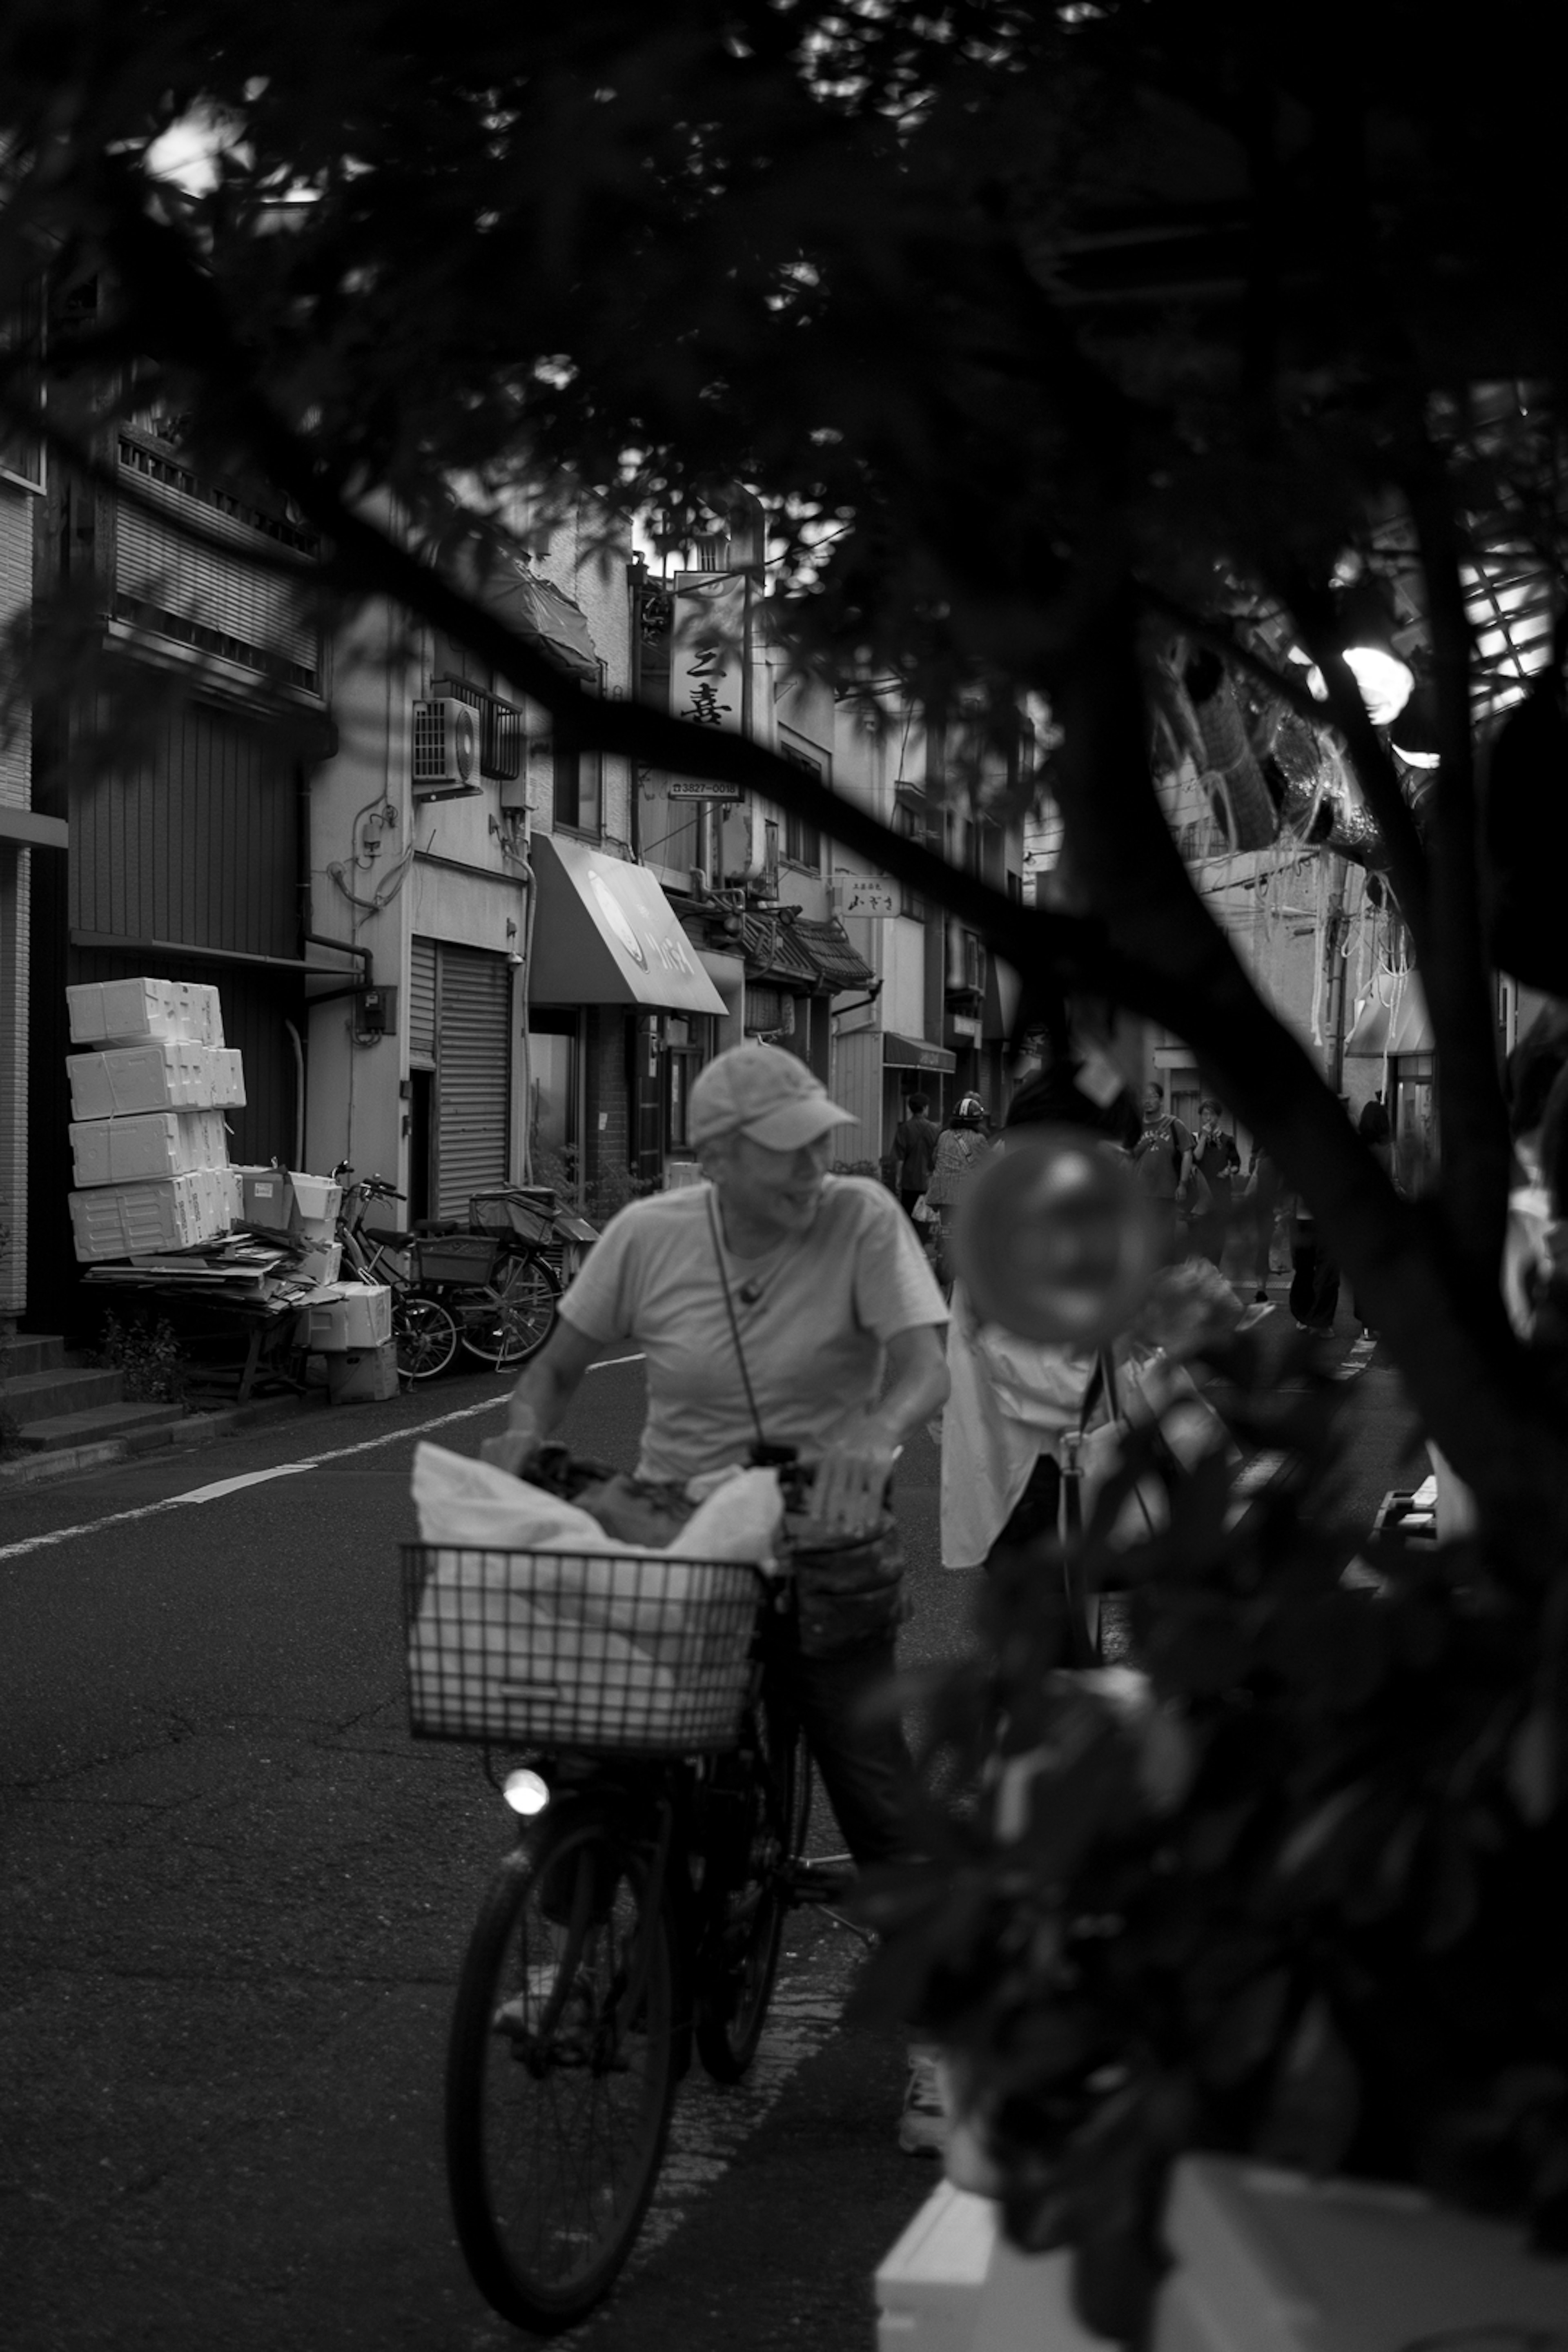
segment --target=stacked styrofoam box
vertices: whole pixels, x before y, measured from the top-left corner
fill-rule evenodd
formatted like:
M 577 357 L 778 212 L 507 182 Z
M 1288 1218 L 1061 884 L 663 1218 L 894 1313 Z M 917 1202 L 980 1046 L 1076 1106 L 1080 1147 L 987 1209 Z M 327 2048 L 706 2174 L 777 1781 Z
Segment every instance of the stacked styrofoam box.
M 180 1041 L 163 1041 L 71 1055 L 67 1063 L 73 1120 L 97 1119 L 167 1109 L 221 1108 L 244 1106 L 245 1097 L 238 1052 Z
M 200 1170 L 216 1170 L 227 1167 L 227 1139 L 221 1110 L 208 1109 L 131 1114 L 72 1122 L 69 1131 L 73 1155 L 73 1181 L 80 1188 L 167 1177 Z
M 239 1054 L 224 1046 L 217 990 L 207 985 L 142 979 L 74 986 L 67 991 L 72 1042 L 94 1048 L 68 1057 L 75 1182 L 70 1205 L 77 1255 L 82 1262 L 120 1258 L 195 1245 L 227 1233 L 241 1214 L 238 1178 L 229 1165 L 223 1108 L 245 1102 Z
M 67 991 L 71 1042 L 78 1045 L 118 1046 L 154 1040 L 175 1040 L 222 1048 L 224 1042 L 218 990 L 207 984 L 139 978 L 69 987 Z

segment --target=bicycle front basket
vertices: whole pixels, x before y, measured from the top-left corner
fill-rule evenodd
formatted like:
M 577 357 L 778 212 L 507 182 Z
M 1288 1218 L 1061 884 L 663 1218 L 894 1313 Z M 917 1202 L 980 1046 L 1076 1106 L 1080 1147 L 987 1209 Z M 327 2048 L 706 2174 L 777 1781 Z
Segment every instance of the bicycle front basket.
M 572 1554 L 410 1544 L 402 1548 L 411 1729 L 416 1736 L 605 1752 L 684 1753 L 734 1746 L 750 1684 L 751 1661 L 762 1596 L 761 1573 L 751 1566 L 642 1554 Z
M 499 1247 L 497 1240 L 487 1234 L 455 1234 L 420 1236 L 415 1250 L 416 1279 L 420 1282 L 484 1286 L 491 1281 Z

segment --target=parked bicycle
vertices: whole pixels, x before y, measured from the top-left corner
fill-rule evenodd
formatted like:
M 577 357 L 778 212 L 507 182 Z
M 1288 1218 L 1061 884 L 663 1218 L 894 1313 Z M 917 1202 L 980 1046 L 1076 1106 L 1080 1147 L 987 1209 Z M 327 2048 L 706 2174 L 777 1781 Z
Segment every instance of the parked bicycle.
M 392 1319 L 399 1371 L 409 1380 L 431 1379 L 448 1368 L 460 1346 L 479 1361 L 498 1369 L 514 1368 L 542 1347 L 553 1327 L 560 1293 L 559 1281 L 542 1248 L 512 1234 L 469 1232 L 428 1220 L 411 1231 L 369 1227 L 364 1213 L 374 1204 L 405 1197 L 376 1174 L 356 1181 L 346 1162 L 333 1172 L 344 1189 L 336 1229 L 345 1260 L 365 1280 L 387 1285 L 393 1293 Z
M 493 1879 L 462 1966 L 448 2046 L 445 2135 L 450 2191 L 459 2241 L 475 2283 L 495 2310 L 512 2324 L 551 2334 L 579 2320 L 605 2293 L 634 2245 L 658 2178 L 678 2084 L 695 2052 L 716 2080 L 739 2081 L 761 2042 L 790 1905 L 834 1892 L 802 1859 L 811 1801 L 810 1765 L 798 1726 L 766 1666 L 790 1601 L 789 1580 L 749 1567 L 652 1557 L 607 1559 L 404 1547 L 412 1729 L 419 1736 L 508 1744 L 525 1755 L 497 1784 L 521 1822 L 519 1842 Z M 599 1593 L 603 1605 L 568 1615 L 563 1591 Z

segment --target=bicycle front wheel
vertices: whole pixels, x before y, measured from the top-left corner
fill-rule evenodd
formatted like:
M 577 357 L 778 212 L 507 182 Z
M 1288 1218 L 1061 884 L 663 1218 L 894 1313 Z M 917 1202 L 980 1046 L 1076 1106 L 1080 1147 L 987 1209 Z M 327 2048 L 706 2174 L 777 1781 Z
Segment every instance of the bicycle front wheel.
M 749 2069 L 760 2042 L 778 1970 L 791 1894 L 790 1875 L 804 1849 L 811 1803 L 811 1765 L 804 1738 L 791 1717 L 764 1698 L 752 1716 L 740 1756 L 719 1769 L 739 1776 L 728 1800 L 740 1807 L 741 1834 L 718 1869 L 720 1907 L 696 1999 L 695 2036 L 698 2052 L 708 2072 L 719 2082 L 737 2083 Z
M 517 1365 L 537 1351 L 549 1337 L 556 1318 L 560 1288 L 553 1270 L 543 1257 L 518 1255 L 503 1260 L 484 1294 L 467 1294 L 463 1300 L 462 1338 L 465 1348 L 481 1361 L 502 1369 Z
M 456 1355 L 458 1340 L 458 1326 L 447 1307 L 434 1297 L 395 1295 L 392 1309 L 392 1328 L 399 1373 L 410 1380 L 428 1380 L 447 1370 Z
M 494 1880 L 464 1960 L 450 2036 L 447 2084 L 447 2157 L 458 2237 L 476 2284 L 492 2307 L 511 2324 L 552 2334 L 581 2318 L 605 2293 L 635 2243 L 658 2171 L 674 2098 L 674 1967 L 668 1907 L 654 1897 L 643 1857 L 619 1839 L 598 1807 L 568 1803 L 546 1814 L 526 1835 Z

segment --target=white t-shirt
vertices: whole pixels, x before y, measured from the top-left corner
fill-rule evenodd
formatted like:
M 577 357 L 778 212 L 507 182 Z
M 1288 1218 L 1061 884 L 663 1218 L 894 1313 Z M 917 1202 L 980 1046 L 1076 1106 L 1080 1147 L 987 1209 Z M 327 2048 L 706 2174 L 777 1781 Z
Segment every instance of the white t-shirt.
M 745 1364 L 766 1442 L 796 1446 L 806 1460 L 824 1451 L 852 1415 L 873 1406 L 882 1390 L 886 1342 L 904 1329 L 946 1323 L 946 1307 L 909 1221 L 887 1188 L 864 1178 L 829 1176 L 810 1231 L 756 1259 L 723 1254 Z M 716 1256 L 711 1187 L 701 1183 L 634 1202 L 612 1220 L 563 1301 L 562 1314 L 581 1334 L 601 1344 L 631 1340 L 646 1351 L 649 1403 L 638 1467 L 645 1477 L 680 1480 L 746 1459 L 755 1437 Z

